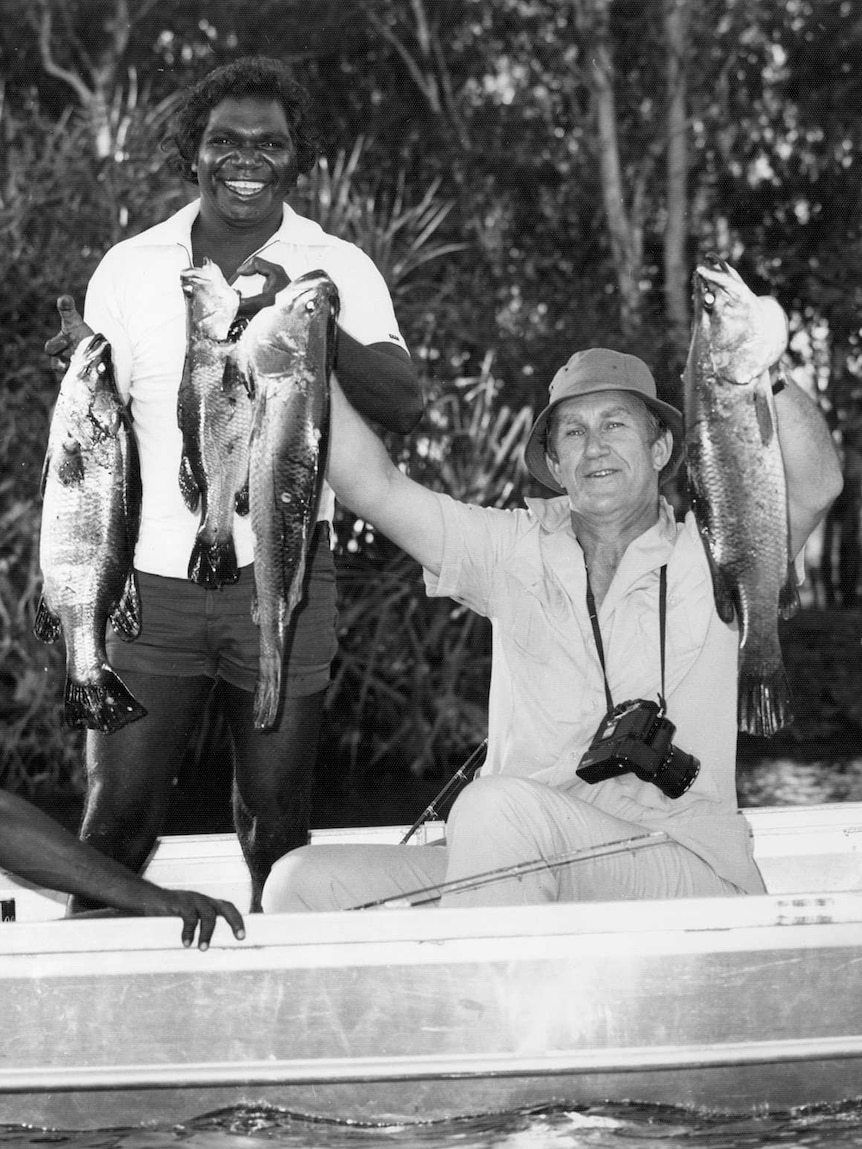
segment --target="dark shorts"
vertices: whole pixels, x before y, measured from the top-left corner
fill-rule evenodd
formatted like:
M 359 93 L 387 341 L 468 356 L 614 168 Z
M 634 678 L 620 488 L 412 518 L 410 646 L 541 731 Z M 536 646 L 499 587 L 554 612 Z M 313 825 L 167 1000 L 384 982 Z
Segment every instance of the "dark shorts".
M 124 670 L 163 676 L 220 678 L 242 689 L 254 691 L 257 679 L 259 651 L 258 631 L 251 617 L 253 567 L 243 567 L 238 583 L 212 591 L 189 581 L 136 572 L 142 605 L 142 633 L 131 644 L 118 639 L 109 624 L 107 639 L 108 661 L 121 675 Z M 302 599 L 294 614 L 285 638 L 283 691 L 286 697 L 301 697 L 318 692 L 329 684 L 331 663 L 337 650 L 335 565 L 330 545 L 329 523 L 317 523 L 306 568 Z

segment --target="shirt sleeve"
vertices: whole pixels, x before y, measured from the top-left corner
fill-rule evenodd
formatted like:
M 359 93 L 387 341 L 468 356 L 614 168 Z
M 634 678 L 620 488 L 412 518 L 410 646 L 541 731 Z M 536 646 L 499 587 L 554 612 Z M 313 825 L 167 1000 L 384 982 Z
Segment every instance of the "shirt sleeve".
M 346 244 L 340 253 L 339 266 L 332 269 L 331 275 L 339 291 L 339 311 L 338 322 L 344 331 L 362 344 L 387 343 L 408 350 L 396 319 L 390 292 L 382 275 L 373 262 L 362 250 L 351 244 Z
M 439 576 L 425 570 L 426 591 L 430 597 L 450 597 L 489 618 L 494 615 L 494 596 L 500 572 L 520 533 L 525 512 L 483 507 L 459 502 L 442 493 L 437 495 L 444 524 L 444 539 L 443 558 Z
M 116 258 L 110 251 L 98 265 L 89 282 L 85 298 L 84 319 L 94 332 L 102 334 L 110 343 L 115 376 L 118 388 L 124 400 L 129 401 L 132 366 L 132 350 L 128 331 L 122 316 L 122 302 L 124 287 L 120 276 L 116 274 Z

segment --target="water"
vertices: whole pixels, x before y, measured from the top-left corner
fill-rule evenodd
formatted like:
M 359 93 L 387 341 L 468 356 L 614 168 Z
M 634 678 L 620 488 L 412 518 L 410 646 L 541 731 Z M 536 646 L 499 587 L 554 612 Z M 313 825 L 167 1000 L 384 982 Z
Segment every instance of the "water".
M 862 1101 L 748 1117 L 724 1117 L 701 1115 L 672 1107 L 617 1105 L 584 1108 L 520 1111 L 490 1117 L 463 1119 L 420 1126 L 356 1127 L 303 1119 L 272 1110 L 236 1109 L 205 1116 L 181 1126 L 155 1126 L 144 1129 L 117 1129 L 94 1133 L 43 1132 L 0 1127 L 0 1147 L 61 1146 L 70 1149 L 270 1149 L 488 1149 L 712 1149 L 802 1149 L 853 1149 L 862 1145 Z
M 146 1128 L 119 1128 L 97 1132 L 46 1131 L 0 1126 L 0 1149 L 55 1146 L 67 1149 L 493 1149 L 718 1149 L 862 1149 L 862 1078 L 859 1098 L 838 1104 L 735 1117 L 711 1115 L 673 1107 L 626 1104 L 520 1111 L 411 1126 L 364 1127 L 304 1119 L 277 1110 L 237 1108 L 203 1116 L 182 1125 L 155 1124 Z M 739 772 L 740 805 L 809 805 L 827 802 L 862 801 L 862 758 L 845 761 L 796 762 L 778 759 L 747 765 Z

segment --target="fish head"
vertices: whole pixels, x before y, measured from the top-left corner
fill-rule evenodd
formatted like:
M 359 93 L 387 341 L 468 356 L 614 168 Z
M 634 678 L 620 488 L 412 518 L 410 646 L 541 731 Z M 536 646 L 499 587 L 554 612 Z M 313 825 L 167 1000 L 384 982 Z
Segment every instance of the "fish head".
M 181 285 L 186 299 L 190 329 L 200 337 L 224 342 L 236 316 L 240 300 L 239 293 L 229 285 L 218 265 L 206 257 L 202 266 L 184 269 L 180 274 Z
M 701 354 L 706 355 L 717 374 L 727 382 L 746 384 L 761 377 L 766 370 L 776 363 L 786 348 L 788 339 L 788 323 L 786 314 L 778 302 L 770 297 L 756 295 L 745 283 L 739 273 L 725 261 L 714 255 L 707 255 L 696 268 L 693 278 L 694 341 L 699 343 Z
M 67 370 L 61 383 L 58 409 L 74 437 L 80 441 L 90 441 L 94 434 L 114 434 L 121 404 L 114 377 L 110 342 L 101 334 L 96 333 L 80 342 L 73 353 Z
M 245 373 L 255 378 L 278 375 L 284 372 L 285 356 L 300 356 L 306 361 L 317 361 L 329 368 L 332 361 L 339 296 L 336 286 L 324 271 L 311 271 L 292 281 L 276 297 L 273 305 L 263 309 L 253 316 L 240 340 L 240 362 Z

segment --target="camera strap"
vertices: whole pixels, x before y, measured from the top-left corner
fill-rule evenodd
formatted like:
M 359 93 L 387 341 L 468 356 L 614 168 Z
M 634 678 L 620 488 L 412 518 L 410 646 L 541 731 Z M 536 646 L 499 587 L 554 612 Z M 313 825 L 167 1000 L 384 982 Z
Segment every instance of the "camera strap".
M 659 585 L 659 615 L 661 690 L 659 694 L 660 714 L 666 713 L 665 689 L 666 610 L 667 590 L 667 564 L 660 568 Z M 589 577 L 589 571 L 586 570 L 586 602 L 602 670 L 608 713 L 612 711 L 614 706 L 607 676 L 603 645 L 598 619 L 596 604 Z

